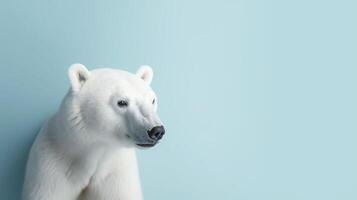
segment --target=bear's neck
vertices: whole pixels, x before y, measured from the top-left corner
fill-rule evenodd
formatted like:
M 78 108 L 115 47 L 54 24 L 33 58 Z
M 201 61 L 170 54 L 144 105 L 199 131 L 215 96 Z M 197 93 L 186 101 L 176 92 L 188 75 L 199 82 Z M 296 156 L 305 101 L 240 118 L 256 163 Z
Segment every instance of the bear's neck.
M 98 191 L 97 185 L 100 187 L 101 192 L 103 192 L 103 197 L 107 195 L 110 191 L 106 191 L 106 188 L 113 188 L 113 184 L 116 184 L 114 189 L 118 190 L 117 199 L 126 200 L 142 200 L 142 195 L 141 188 L 137 162 L 135 148 L 122 148 L 115 151 L 109 152 L 101 157 L 98 161 L 98 165 L 97 169 L 95 173 L 92 177 L 90 182 L 89 187 L 94 186 L 94 191 Z

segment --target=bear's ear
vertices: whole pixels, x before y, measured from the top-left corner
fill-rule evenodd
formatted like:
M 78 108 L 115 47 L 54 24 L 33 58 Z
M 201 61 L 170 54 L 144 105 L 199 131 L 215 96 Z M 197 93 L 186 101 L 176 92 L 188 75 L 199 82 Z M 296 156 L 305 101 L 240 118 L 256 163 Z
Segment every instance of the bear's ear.
M 151 82 L 153 78 L 153 71 L 151 67 L 146 65 L 141 66 L 138 70 L 137 69 L 136 75 L 140 77 L 142 79 L 148 84 L 150 85 Z
M 83 85 L 88 79 L 90 77 L 90 73 L 84 65 L 80 64 L 74 64 L 70 66 L 68 70 L 68 74 L 71 85 L 73 91 L 76 92 L 80 91 L 80 90 Z

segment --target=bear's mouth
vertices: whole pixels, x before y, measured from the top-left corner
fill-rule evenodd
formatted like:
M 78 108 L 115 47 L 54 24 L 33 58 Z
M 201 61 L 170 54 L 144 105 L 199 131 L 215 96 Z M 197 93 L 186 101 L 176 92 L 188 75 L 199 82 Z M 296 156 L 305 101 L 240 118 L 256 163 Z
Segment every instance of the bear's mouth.
M 148 143 L 150 144 L 147 143 L 145 144 L 137 144 L 138 146 L 143 147 L 151 147 L 155 146 L 156 143 Z

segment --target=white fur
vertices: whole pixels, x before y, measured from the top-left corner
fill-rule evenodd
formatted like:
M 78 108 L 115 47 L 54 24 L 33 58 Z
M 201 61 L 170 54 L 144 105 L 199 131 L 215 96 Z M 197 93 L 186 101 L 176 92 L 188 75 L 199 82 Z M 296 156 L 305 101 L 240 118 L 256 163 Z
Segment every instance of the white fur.
M 82 86 L 89 77 L 90 76 L 90 72 L 86 69 L 84 65 L 80 64 L 75 64 L 71 65 L 68 71 L 68 75 L 72 86 L 72 90 L 78 92 Z
M 146 82 L 149 84 L 150 84 L 153 78 L 153 72 L 151 67 L 146 65 L 142 65 L 144 66 L 141 66 L 138 70 L 136 74 Z
M 75 64 L 70 67 L 68 71 L 71 87 L 64 99 L 58 112 L 44 124 L 31 149 L 27 165 L 23 195 L 23 200 L 142 200 L 135 149 L 138 143 L 148 143 L 147 133 L 152 127 L 162 125 L 156 113 L 157 103 L 152 104 L 155 94 L 149 86 L 153 76 L 152 69 L 147 66 L 140 68 L 136 74 L 132 74 L 125 71 L 110 69 L 99 69 L 88 71 L 82 64 Z M 125 100 L 129 102 L 128 107 L 122 108 L 117 105 L 118 100 Z

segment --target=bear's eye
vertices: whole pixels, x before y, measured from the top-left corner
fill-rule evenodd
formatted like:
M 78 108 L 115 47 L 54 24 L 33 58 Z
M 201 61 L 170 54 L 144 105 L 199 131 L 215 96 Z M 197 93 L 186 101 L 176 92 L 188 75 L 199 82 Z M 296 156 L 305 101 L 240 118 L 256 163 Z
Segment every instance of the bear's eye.
M 152 100 L 152 104 L 155 104 L 156 99 L 155 98 Z
M 124 100 L 119 100 L 117 103 L 118 106 L 121 107 L 127 107 L 128 106 L 128 102 Z

